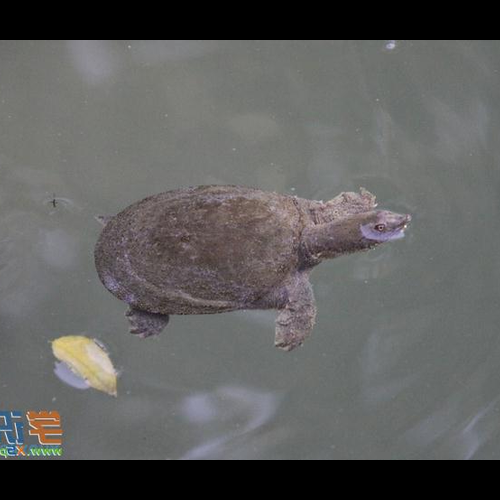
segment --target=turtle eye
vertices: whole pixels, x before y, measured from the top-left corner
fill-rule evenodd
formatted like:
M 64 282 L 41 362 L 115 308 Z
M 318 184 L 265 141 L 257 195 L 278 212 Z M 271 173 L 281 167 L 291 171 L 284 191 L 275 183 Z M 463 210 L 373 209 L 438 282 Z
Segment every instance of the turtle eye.
M 385 232 L 386 228 L 386 225 L 384 224 L 376 224 L 374 228 L 377 232 L 381 232 L 379 233 Z

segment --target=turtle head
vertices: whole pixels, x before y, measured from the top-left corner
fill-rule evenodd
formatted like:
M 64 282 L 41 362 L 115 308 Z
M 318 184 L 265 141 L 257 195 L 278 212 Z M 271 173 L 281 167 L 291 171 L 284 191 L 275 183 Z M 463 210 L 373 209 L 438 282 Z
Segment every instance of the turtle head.
M 366 221 L 359 226 L 360 232 L 367 243 L 374 242 L 378 244 L 403 238 L 405 234 L 404 232 L 411 220 L 411 216 L 406 214 L 404 215 L 388 211 L 381 210 L 370 213 L 367 213 Z
M 405 230 L 411 220 L 411 216 L 383 210 L 374 210 L 350 215 L 325 224 L 320 224 L 306 229 L 303 234 L 303 242 L 304 254 L 306 263 L 310 262 L 315 264 L 326 258 L 332 258 L 342 255 L 371 249 L 383 243 L 403 238 Z

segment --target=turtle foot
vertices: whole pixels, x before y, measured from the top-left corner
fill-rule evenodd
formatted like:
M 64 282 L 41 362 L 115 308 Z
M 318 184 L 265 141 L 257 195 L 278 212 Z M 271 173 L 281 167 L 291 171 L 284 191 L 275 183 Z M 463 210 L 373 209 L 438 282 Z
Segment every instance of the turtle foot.
M 167 325 L 169 321 L 169 315 L 156 314 L 131 308 L 125 314 L 130 323 L 130 333 L 137 335 L 142 338 L 147 338 L 153 336 L 159 335 Z

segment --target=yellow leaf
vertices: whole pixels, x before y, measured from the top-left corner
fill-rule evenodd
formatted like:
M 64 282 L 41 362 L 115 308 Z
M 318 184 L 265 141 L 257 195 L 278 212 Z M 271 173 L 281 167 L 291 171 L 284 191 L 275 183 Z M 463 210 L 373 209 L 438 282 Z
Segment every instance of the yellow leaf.
M 117 395 L 117 376 L 116 371 L 107 353 L 95 340 L 81 336 L 68 336 L 57 339 L 51 343 L 54 355 L 57 359 L 63 362 L 77 375 L 85 380 L 91 387 L 116 397 Z

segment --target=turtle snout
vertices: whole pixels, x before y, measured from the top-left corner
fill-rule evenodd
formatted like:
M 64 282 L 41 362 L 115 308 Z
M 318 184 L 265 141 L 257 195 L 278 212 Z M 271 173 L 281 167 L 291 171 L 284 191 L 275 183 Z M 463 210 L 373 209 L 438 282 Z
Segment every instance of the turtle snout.
M 407 225 L 408 226 L 412 219 L 412 216 L 408 214 L 405 214 L 400 216 L 401 219 L 399 225 L 402 229 L 406 229 Z
M 389 228 L 396 229 L 405 229 L 412 219 L 411 215 L 407 214 L 400 214 L 386 211 L 382 213 L 381 222 L 384 222 Z

